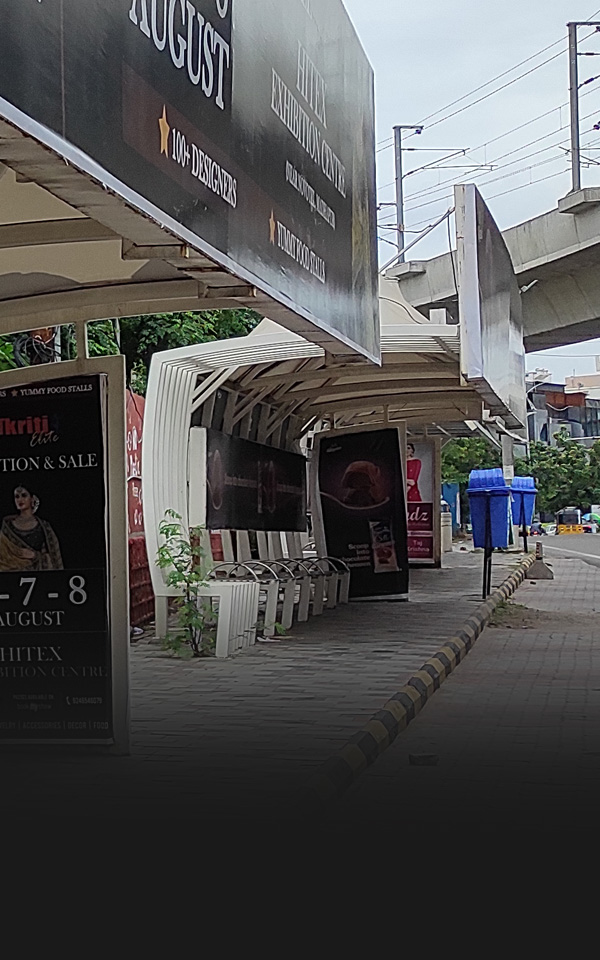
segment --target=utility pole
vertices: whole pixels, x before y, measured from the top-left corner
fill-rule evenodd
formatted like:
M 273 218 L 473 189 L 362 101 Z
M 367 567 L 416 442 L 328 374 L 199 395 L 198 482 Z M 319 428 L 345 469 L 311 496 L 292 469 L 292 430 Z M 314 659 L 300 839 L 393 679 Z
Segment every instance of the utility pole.
M 397 234 L 397 239 L 396 243 L 398 254 L 394 262 L 405 263 L 405 255 L 404 192 L 404 180 L 409 176 L 433 169 L 449 170 L 454 169 L 494 169 L 492 164 L 470 164 L 448 165 L 444 161 L 467 153 L 468 148 L 453 149 L 450 155 L 404 173 L 403 164 L 403 152 L 412 149 L 402 147 L 402 131 L 410 130 L 417 134 L 422 134 L 423 126 L 410 125 L 394 126 L 395 170 L 396 203 L 384 204 L 380 206 L 396 206 L 396 224 L 394 228 Z M 436 152 L 443 152 L 444 148 L 424 148 Z M 415 152 L 420 152 L 421 148 L 412 148 Z
M 398 262 L 402 263 L 405 259 L 404 252 L 405 239 L 404 222 L 403 170 L 402 149 L 402 130 L 413 130 L 417 134 L 421 134 L 424 126 L 410 125 L 394 126 L 395 168 L 396 205 L 398 232 L 397 236 Z
M 572 192 L 578 191 L 581 187 L 580 143 L 579 98 L 578 67 L 577 34 L 578 23 L 568 23 L 569 47 L 570 106 L 571 142 Z
M 580 150 L 579 79 L 578 59 L 580 55 L 578 51 L 578 28 L 584 26 L 595 27 L 596 31 L 600 30 L 600 22 L 569 22 L 567 25 L 568 29 L 569 51 L 569 81 L 570 103 L 571 153 L 572 183 L 572 192 L 580 191 L 581 187 L 581 154 Z M 581 55 L 593 55 L 586 52 Z

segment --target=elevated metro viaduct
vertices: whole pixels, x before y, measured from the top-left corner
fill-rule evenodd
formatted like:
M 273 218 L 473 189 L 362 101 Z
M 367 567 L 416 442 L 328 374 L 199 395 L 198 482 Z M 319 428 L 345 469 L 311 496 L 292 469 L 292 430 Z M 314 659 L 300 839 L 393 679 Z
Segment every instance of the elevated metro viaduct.
M 525 345 L 526 352 L 548 349 L 600 337 L 600 187 L 583 189 L 562 199 L 554 210 L 506 230 L 503 235 L 511 255 L 522 293 Z M 392 268 L 387 275 L 400 283 L 402 293 L 408 302 L 427 317 L 433 309 L 445 308 L 453 321 L 457 321 L 456 269 L 449 253 L 427 261 L 411 261 Z

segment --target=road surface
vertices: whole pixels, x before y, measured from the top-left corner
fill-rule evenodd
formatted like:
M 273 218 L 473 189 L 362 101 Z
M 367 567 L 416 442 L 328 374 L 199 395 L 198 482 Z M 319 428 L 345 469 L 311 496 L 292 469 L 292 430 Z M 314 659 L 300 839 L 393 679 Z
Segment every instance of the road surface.
M 574 535 L 547 536 L 539 538 L 530 538 L 530 543 L 542 543 L 545 557 L 549 560 L 553 557 L 573 558 L 581 560 L 593 566 L 600 567 L 600 534 L 578 534 Z

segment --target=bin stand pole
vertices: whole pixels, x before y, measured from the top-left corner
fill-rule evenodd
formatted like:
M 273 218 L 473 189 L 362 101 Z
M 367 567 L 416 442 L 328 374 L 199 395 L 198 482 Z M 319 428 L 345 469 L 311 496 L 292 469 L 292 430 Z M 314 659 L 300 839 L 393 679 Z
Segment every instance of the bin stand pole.
M 491 591 L 492 544 L 491 527 L 491 518 L 490 497 L 486 495 L 486 510 L 485 533 L 485 546 L 483 572 L 483 599 L 485 602 Z
M 527 554 L 528 552 L 528 546 L 527 529 L 525 519 L 524 500 L 524 496 L 521 496 L 521 514 L 520 518 L 522 529 L 521 534 L 523 538 L 524 544 L 524 553 Z

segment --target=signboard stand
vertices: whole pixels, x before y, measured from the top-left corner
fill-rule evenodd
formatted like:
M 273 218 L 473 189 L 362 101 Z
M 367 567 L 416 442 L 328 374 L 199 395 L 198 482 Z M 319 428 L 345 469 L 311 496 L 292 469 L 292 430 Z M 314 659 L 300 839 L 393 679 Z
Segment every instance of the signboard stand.
M 485 498 L 485 508 L 486 512 L 485 523 L 485 541 L 483 571 L 483 587 L 482 596 L 484 601 L 489 597 L 491 592 L 492 570 L 492 558 L 493 554 L 492 541 L 491 512 L 490 499 L 489 496 Z
M 525 507 L 524 500 L 521 496 L 520 517 L 521 535 L 523 539 L 524 549 L 524 553 L 527 554 L 528 552 L 528 538 L 526 521 L 525 512 Z
M 123 356 L 94 358 L 80 357 L 76 360 L 15 370 L 0 374 L 0 410 L 35 404 L 50 409 L 47 423 L 31 421 L 32 436 L 25 435 L 29 428 L 26 417 L 16 422 L 7 415 L 3 435 L 17 451 L 25 441 L 33 442 L 32 457 L 9 455 L 0 461 L 11 480 L 62 493 L 44 503 L 60 533 L 53 538 L 40 506 L 39 522 L 55 552 L 29 576 L 10 572 L 10 561 L 5 561 L 0 577 L 3 610 L 12 610 L 0 632 L 1 683 L 13 696 L 4 698 L 0 745 L 99 746 L 118 754 L 129 754 L 129 628 L 125 430 L 125 364 Z M 93 430 L 79 429 L 77 418 L 85 408 L 99 423 L 104 463 L 92 452 Z M 62 439 L 53 432 L 52 409 L 65 426 Z M 37 670 L 20 670 L 24 658 L 33 660 L 35 655 Z M 78 346 L 85 347 L 85 324 L 78 324 Z M 54 636 L 41 639 L 40 629 L 47 626 Z M 77 563 L 91 570 L 77 573 Z M 18 643 L 11 639 L 17 629 Z

